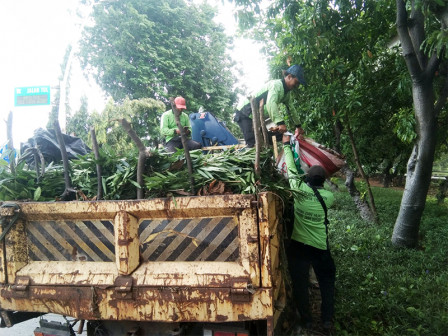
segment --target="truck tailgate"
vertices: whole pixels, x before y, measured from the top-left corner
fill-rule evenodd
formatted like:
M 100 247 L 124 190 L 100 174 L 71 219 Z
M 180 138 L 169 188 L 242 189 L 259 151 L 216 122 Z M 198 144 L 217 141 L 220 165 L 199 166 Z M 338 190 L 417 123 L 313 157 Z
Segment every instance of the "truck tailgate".
M 264 193 L 257 198 L 252 195 L 230 195 L 127 201 L 67 202 L 47 203 L 20 203 L 20 216 L 0 246 L 0 309 L 10 310 L 58 313 L 82 319 L 130 320 L 137 321 L 190 322 L 194 321 L 217 322 L 265 319 L 271 324 L 274 312 L 273 294 L 277 296 L 282 286 L 272 276 L 272 268 L 277 268 L 278 258 L 271 262 L 272 254 L 278 255 L 278 239 L 271 240 L 278 221 L 272 195 Z

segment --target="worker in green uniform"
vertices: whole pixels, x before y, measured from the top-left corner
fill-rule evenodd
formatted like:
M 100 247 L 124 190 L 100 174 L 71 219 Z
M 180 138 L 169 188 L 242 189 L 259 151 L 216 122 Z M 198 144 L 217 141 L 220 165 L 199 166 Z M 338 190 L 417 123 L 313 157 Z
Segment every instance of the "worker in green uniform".
M 169 152 L 175 152 L 177 148 L 183 148 L 179 129 L 176 123 L 174 113 L 171 109 L 162 114 L 161 119 L 160 132 L 165 138 L 165 149 Z M 186 102 L 183 97 L 179 96 L 174 99 L 174 103 L 177 109 L 181 111 L 180 118 L 180 122 L 185 131 L 185 132 L 188 137 L 191 133 L 191 129 L 189 120 L 188 115 L 184 112 L 182 112 L 186 110 Z M 200 149 L 202 144 L 191 139 L 187 139 L 187 145 L 189 150 Z
M 322 299 L 321 310 L 321 316 L 324 329 L 331 330 L 334 311 L 335 265 L 331 255 L 328 240 L 328 230 L 327 209 L 334 203 L 334 195 L 329 191 L 324 189 L 323 185 L 326 178 L 326 172 L 322 166 L 315 165 L 310 168 L 304 178 L 300 177 L 297 170 L 290 144 L 290 136 L 282 135 L 285 159 L 289 181 L 291 188 L 297 191 L 294 195 L 294 224 L 291 242 L 288 251 L 288 262 L 293 285 L 294 296 L 300 315 L 302 327 L 311 328 L 313 324 L 309 300 L 309 270 L 311 265 L 314 269 L 319 285 Z
M 303 68 L 298 65 L 293 65 L 283 72 L 283 78 L 269 81 L 253 95 L 257 106 L 263 98 L 264 104 L 264 110 L 269 116 L 272 122 L 276 124 L 278 128 L 278 133 L 283 133 L 287 131 L 283 115 L 280 111 L 280 104 L 284 104 L 286 108 L 290 108 L 290 92 L 301 84 L 306 85 Z M 251 105 L 249 100 L 244 100 L 236 109 L 234 120 L 239 126 L 243 134 L 247 147 L 253 147 L 255 143 L 255 138 L 251 116 L 252 112 Z

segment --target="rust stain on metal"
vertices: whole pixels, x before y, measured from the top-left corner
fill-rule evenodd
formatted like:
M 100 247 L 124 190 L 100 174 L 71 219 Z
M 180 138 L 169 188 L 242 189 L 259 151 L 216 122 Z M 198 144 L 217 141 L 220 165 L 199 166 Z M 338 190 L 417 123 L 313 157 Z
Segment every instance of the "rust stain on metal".
M 239 314 L 238 316 L 238 320 L 241 321 L 245 321 L 250 319 L 251 318 L 243 314 Z
M 177 321 L 179 319 L 179 315 L 177 315 L 177 314 L 173 309 L 173 314 L 171 316 L 171 320 L 173 321 Z
M 228 320 L 228 316 L 222 315 L 216 315 L 216 321 L 219 322 L 224 322 Z
M 5 309 L 11 309 L 26 310 L 25 306 L 30 310 L 58 313 L 84 319 L 105 319 L 118 320 L 122 319 L 136 321 L 163 321 L 167 322 L 180 321 L 188 322 L 199 321 L 219 322 L 255 319 L 262 319 L 271 314 L 271 310 L 262 308 L 261 302 L 270 302 L 270 295 L 266 290 L 261 294 L 254 305 L 241 303 L 233 304 L 229 300 L 229 293 L 224 290 L 195 289 L 181 288 L 174 289 L 166 288 L 158 290 L 151 288 L 133 288 L 134 299 L 130 300 L 112 299 L 113 289 L 93 289 L 82 287 L 61 289 L 47 288 L 43 290 L 33 287 L 30 291 L 30 298 L 14 298 L 8 305 L 6 300 L 1 299 L 6 304 Z M 159 303 L 160 294 L 165 297 Z
M 78 251 L 76 246 L 73 246 L 71 254 L 71 260 L 74 261 L 87 261 L 88 259 L 87 255 Z
M 163 274 L 157 275 L 156 274 L 155 279 L 164 279 L 165 281 L 165 285 L 167 285 L 168 286 L 170 284 L 170 280 L 180 280 L 184 278 L 184 275 L 179 273 L 174 273 L 170 274 Z
M 118 241 L 118 245 L 123 246 L 127 246 L 131 244 L 134 240 L 133 238 L 126 238 L 128 239 L 124 238 L 126 239 L 119 239 Z
M 264 271 L 264 276 L 271 276 L 270 236 L 269 227 L 276 206 L 266 207 L 258 214 L 265 223 L 260 224 L 254 206 L 260 206 L 253 195 L 222 195 L 218 196 L 166 198 L 152 200 L 128 201 L 75 202 L 69 203 L 24 205 L 26 219 L 51 218 L 58 220 L 89 219 L 114 220 L 118 212 L 122 213 L 120 227 L 114 221 L 116 253 L 117 259 L 108 266 L 114 269 L 108 273 L 105 263 L 96 263 L 96 268 L 84 268 L 87 263 L 70 263 L 48 264 L 48 269 L 40 265 L 41 273 L 36 272 L 37 268 L 27 265 L 27 255 L 19 256 L 23 264 L 17 264 L 15 270 L 17 275 L 28 275 L 27 270 L 35 271 L 28 290 L 28 297 L 18 297 L 10 287 L 0 286 L 0 306 L 5 309 L 22 311 L 29 310 L 54 312 L 85 319 L 100 319 L 146 321 L 200 321 L 219 322 L 256 319 L 264 319 L 272 314 L 272 292 L 265 288 L 259 288 L 251 295 L 246 294 L 248 284 L 261 285 L 260 273 Z M 162 269 L 157 269 L 157 263 L 146 262 L 139 265 L 131 259 L 138 257 L 138 223 L 143 219 L 160 218 L 174 219 L 220 216 L 233 216 L 239 227 L 241 243 L 240 248 L 241 257 L 233 268 L 233 263 L 215 263 L 205 261 L 197 264 L 184 262 L 160 263 Z M 121 292 L 114 280 L 123 272 L 135 282 L 130 286 L 124 286 Z M 84 260 L 77 248 L 72 248 L 72 260 Z M 18 250 L 10 241 L 9 248 L 14 249 L 11 255 L 16 258 Z M 263 229 L 260 242 L 256 239 L 258 226 Z M 232 293 L 244 299 L 238 302 L 232 301 Z M 19 232 L 16 236 L 15 243 L 23 235 Z M 135 271 L 127 263 L 140 267 Z M 18 272 L 25 265 L 24 273 Z M 258 254 L 261 247 L 262 259 Z M 129 247 L 137 242 L 137 247 Z M 73 265 L 74 270 L 67 265 Z

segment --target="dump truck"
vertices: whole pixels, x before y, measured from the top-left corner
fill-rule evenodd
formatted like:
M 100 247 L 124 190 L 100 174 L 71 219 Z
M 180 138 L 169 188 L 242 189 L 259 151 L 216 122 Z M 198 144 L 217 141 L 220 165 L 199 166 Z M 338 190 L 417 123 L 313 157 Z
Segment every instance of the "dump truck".
M 275 193 L 265 192 L 256 195 L 231 194 L 225 195 L 177 197 L 142 200 L 47 202 L 0 202 L 0 313 L 4 327 L 11 327 L 15 322 L 46 313 L 62 314 L 86 323 L 87 335 L 273 335 L 286 302 L 285 275 L 282 253 L 282 202 Z M 48 335 L 36 329 L 35 335 Z

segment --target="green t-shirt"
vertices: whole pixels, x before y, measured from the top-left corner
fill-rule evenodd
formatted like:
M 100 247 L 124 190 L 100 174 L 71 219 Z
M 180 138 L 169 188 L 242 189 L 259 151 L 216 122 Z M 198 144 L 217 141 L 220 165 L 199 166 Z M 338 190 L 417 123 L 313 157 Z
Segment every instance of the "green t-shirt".
M 321 204 L 310 187 L 301 179 L 297 171 L 290 145 L 284 145 L 284 152 L 290 186 L 299 192 L 295 194 L 294 203 L 294 224 L 292 238 L 297 241 L 323 250 L 327 250 L 326 240 L 327 236 L 324 222 L 325 214 Z M 334 202 L 334 195 L 329 191 L 322 188 L 319 191 L 327 207 L 329 209 Z
M 170 141 L 173 137 L 177 135 L 176 131 L 178 128 L 175 119 L 174 114 L 172 110 L 168 110 L 162 114 L 161 119 L 160 130 L 161 134 L 165 137 L 166 142 Z M 180 122 L 183 127 L 187 127 L 191 130 L 189 119 L 188 115 L 183 111 L 180 116 Z
M 272 122 L 276 123 L 276 124 L 284 122 L 284 112 L 280 106 L 282 104 L 287 108 L 291 108 L 291 95 L 290 91 L 286 92 L 282 79 L 275 79 L 277 80 L 272 80 L 266 83 L 255 93 L 252 95 L 256 98 L 257 104 L 262 99 L 264 99 L 264 114 L 268 114 Z M 250 104 L 249 100 L 244 100 L 237 108 L 239 111 L 246 107 L 250 108 Z

